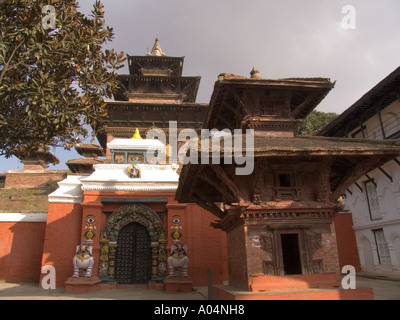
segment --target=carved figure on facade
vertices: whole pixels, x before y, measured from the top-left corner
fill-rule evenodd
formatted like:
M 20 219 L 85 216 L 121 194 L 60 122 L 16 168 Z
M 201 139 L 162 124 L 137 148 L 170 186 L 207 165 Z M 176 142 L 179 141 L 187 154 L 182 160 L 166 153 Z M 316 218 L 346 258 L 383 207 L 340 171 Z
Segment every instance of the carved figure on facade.
M 107 240 L 100 240 L 100 248 L 99 267 L 99 274 L 106 274 L 108 273 L 109 253 L 109 241 Z
M 173 224 L 171 228 L 173 230 L 171 233 L 171 235 L 174 240 L 179 240 L 182 236 L 182 232 L 179 230 L 182 230 L 182 226 L 180 225 L 181 221 L 181 220 L 180 216 L 176 215 L 175 215 L 172 220 L 172 224 Z
M 186 277 L 188 276 L 187 271 L 189 260 L 187 256 L 187 246 L 181 242 L 177 240 L 175 240 L 173 245 L 171 247 L 171 254 L 168 258 L 169 276 L 174 277 Z
M 141 178 L 141 172 L 140 167 L 136 164 L 131 164 L 127 169 L 127 171 L 129 178 Z
M 319 170 L 319 177 L 317 193 L 317 201 L 323 202 L 329 200 L 330 188 L 329 180 L 329 176 L 330 168 L 332 163 L 332 159 L 322 161 L 319 165 L 318 172 Z
M 78 278 L 82 275 L 87 278 L 92 278 L 92 270 L 94 263 L 94 259 L 92 253 L 93 248 L 90 243 L 82 242 L 81 244 L 77 245 L 76 249 L 76 253 L 73 259 L 74 272 L 72 278 Z
M 88 215 L 86 218 L 85 232 L 84 235 L 87 239 L 88 241 L 92 241 L 96 234 L 94 231 L 96 229 L 95 222 L 95 217 L 92 215 Z
M 161 275 L 165 275 L 167 272 L 167 260 L 166 253 L 167 239 L 160 238 L 159 241 L 158 261 L 158 274 Z
M 259 239 L 261 247 L 261 249 L 267 253 L 270 257 L 272 261 L 273 257 L 273 236 L 269 234 L 265 233 L 261 233 L 263 234 L 260 234 Z

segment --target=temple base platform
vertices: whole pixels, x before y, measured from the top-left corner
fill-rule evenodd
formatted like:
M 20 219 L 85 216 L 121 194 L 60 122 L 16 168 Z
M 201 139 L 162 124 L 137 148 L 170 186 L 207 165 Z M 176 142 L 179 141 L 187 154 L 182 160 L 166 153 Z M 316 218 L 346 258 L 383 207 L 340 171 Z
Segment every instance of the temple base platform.
M 265 276 L 255 277 L 249 280 L 249 291 L 228 285 L 219 285 L 213 286 L 213 299 L 216 300 L 374 300 L 373 290 L 369 288 L 363 288 L 347 290 L 341 288 L 336 274 L 331 273 L 327 274 L 314 274 L 290 276 Z
M 192 277 L 187 276 L 185 277 L 167 277 L 164 281 L 164 286 L 166 293 L 183 292 L 191 292 L 192 290 L 192 286 L 193 282 L 191 278 Z
M 101 281 L 98 277 L 84 278 L 75 278 L 69 277 L 65 283 L 65 292 L 68 293 L 91 293 L 96 291 L 99 289 L 98 287 Z

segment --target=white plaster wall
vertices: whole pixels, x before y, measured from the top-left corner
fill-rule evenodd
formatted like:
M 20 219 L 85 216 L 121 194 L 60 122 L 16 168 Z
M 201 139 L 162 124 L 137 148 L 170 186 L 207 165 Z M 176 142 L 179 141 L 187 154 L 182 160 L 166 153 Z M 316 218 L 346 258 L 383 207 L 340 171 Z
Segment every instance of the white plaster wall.
M 377 183 L 377 197 L 378 197 L 381 219 L 372 221 L 369 214 L 367 198 L 364 183 L 368 179 L 365 175 L 356 182 L 364 189 L 363 193 L 355 184 L 348 188 L 350 192 L 346 191 L 345 196 L 345 207 L 352 212 L 357 243 L 360 259 L 362 269 L 368 271 L 391 273 L 400 273 L 400 165 L 394 161 L 390 161 L 382 166 L 382 169 L 392 177 L 393 182 L 383 173 L 378 168 L 367 174 Z M 396 101 L 381 111 L 381 116 L 385 132 L 385 136 L 388 137 L 400 130 L 400 102 Z M 389 249 L 391 261 L 391 265 L 380 266 L 379 261 L 377 248 L 373 231 L 377 229 L 383 229 L 384 235 Z M 383 139 L 382 131 L 378 114 L 364 122 L 365 127 L 364 132 L 366 139 Z M 348 137 L 363 138 L 361 132 L 355 133 L 361 129 L 357 128 L 350 133 Z
M 387 273 L 400 273 L 400 167 L 395 161 L 390 161 L 381 167 L 392 177 L 393 182 L 377 168 L 367 174 L 377 183 L 377 197 L 378 197 L 381 219 L 372 221 L 369 214 L 366 193 L 360 191 L 356 185 L 352 185 L 349 189 L 352 193 L 346 192 L 345 204 L 347 209 L 352 212 L 357 243 L 362 270 L 369 271 Z M 381 265 L 379 261 L 377 248 L 373 231 L 377 229 L 383 229 L 384 235 L 389 249 L 391 261 L 391 265 Z M 358 180 L 358 184 L 364 189 L 364 183 L 367 179 L 365 176 Z

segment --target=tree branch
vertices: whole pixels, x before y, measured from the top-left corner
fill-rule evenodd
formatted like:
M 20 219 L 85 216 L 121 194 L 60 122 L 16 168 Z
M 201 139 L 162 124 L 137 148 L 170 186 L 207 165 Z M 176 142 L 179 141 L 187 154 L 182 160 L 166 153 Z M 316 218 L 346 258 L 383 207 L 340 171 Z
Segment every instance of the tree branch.
M 10 57 L 6 63 L 4 65 L 0 73 L 0 84 L 2 81 L 2 79 L 5 73 L 9 68 L 9 65 L 14 55 L 21 45 L 23 44 L 24 40 L 20 40 L 22 41 L 14 48 L 12 53 L 11 53 Z

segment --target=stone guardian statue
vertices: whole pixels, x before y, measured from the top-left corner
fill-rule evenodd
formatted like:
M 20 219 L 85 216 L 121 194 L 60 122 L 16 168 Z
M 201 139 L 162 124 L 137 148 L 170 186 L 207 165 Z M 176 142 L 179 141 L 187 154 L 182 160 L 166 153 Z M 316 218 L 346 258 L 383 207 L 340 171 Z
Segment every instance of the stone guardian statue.
M 74 272 L 72 278 L 79 278 L 83 273 L 85 278 L 92 278 L 92 270 L 94 263 L 94 259 L 92 253 L 93 248 L 91 244 L 83 242 L 76 246 L 76 253 L 73 259 Z
M 187 277 L 188 275 L 187 271 L 189 260 L 187 256 L 187 246 L 178 240 L 175 240 L 173 245 L 171 247 L 171 254 L 167 259 L 169 270 L 169 277 Z

